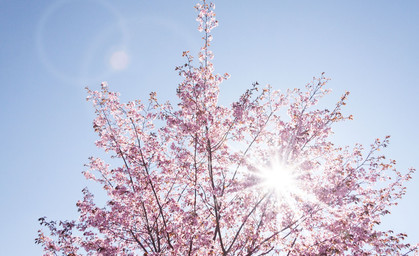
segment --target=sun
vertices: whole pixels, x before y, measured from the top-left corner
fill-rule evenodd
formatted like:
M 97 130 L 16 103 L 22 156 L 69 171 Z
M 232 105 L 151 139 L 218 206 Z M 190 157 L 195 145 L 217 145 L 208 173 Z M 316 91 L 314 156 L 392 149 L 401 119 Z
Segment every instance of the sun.
M 278 197 L 287 197 L 297 193 L 299 189 L 298 186 L 298 182 L 296 173 L 296 169 L 291 166 L 285 164 L 280 161 L 276 157 L 271 160 L 269 164 L 262 167 L 258 169 L 258 174 L 262 181 L 261 185 L 266 189 L 274 191 Z
M 277 156 L 274 154 L 270 156 L 269 161 L 256 167 L 256 174 L 258 177 L 260 188 L 267 193 L 272 193 L 281 207 L 285 206 L 296 213 L 300 211 L 303 205 L 312 204 L 318 204 L 320 203 L 315 195 L 311 192 L 310 192 L 308 184 L 304 180 L 303 170 L 298 163 L 293 164 L 285 163 Z

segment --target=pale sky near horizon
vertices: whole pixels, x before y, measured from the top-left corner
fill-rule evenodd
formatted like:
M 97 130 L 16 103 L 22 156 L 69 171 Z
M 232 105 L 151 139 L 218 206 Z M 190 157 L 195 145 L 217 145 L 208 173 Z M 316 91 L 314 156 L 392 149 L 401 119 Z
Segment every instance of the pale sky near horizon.
M 196 53 L 201 45 L 200 34 L 197 30 L 195 1 L 93 0 L 54 0 L 26 1 L 0 0 L 0 105 L 2 146 L 0 150 L 1 170 L 0 195 L 2 227 L 0 235 L 0 255 L 41 255 L 41 248 L 33 243 L 39 226 L 37 220 L 41 215 L 54 219 L 71 219 L 77 217 L 76 203 L 82 196 L 81 191 L 84 186 L 95 187 L 81 175 L 89 156 L 99 156 L 103 153 L 94 147 L 96 136 L 91 128 L 95 110 L 85 100 L 85 85 L 97 90 L 101 81 L 108 81 L 111 90 L 119 91 L 123 100 L 146 99 L 151 91 L 155 91 L 161 100 L 175 100 L 175 90 L 180 79 L 174 70 L 175 66 L 183 64 L 182 52 L 186 50 Z M 221 25 L 214 30 L 213 52 L 216 72 L 231 74 L 231 79 L 221 85 L 220 103 L 226 105 L 236 99 L 257 80 L 261 85 L 270 84 L 276 89 L 301 88 L 314 77 L 323 72 L 332 79 L 326 86 L 334 91 L 324 99 L 322 105 L 331 107 L 346 90 L 351 92 L 344 113 L 354 115 L 354 120 L 336 125 L 334 140 L 337 144 L 350 145 L 359 142 L 367 146 L 377 138 L 392 135 L 390 147 L 382 153 L 398 162 L 398 169 L 403 171 L 410 167 L 419 168 L 419 102 L 419 2 L 382 0 L 320 1 L 262 0 L 258 1 L 215 1 L 217 17 Z M 408 242 L 419 243 L 419 174 L 408 185 L 407 194 L 398 207 L 392 208 L 392 215 L 384 218 L 383 226 L 396 232 L 405 232 L 409 235 Z

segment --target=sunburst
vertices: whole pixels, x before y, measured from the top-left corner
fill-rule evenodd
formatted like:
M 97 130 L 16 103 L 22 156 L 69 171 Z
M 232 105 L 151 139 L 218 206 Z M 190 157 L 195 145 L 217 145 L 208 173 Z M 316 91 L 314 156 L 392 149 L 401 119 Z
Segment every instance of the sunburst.
M 275 196 L 277 201 L 279 201 L 281 205 L 285 204 L 292 209 L 298 212 L 298 205 L 302 202 L 317 202 L 316 197 L 311 193 L 307 189 L 302 178 L 302 174 L 298 164 L 288 164 L 281 161 L 279 157 L 274 154 L 272 154 L 267 163 L 256 165 L 255 172 L 254 174 L 258 177 L 260 188 L 268 192 L 272 192 Z

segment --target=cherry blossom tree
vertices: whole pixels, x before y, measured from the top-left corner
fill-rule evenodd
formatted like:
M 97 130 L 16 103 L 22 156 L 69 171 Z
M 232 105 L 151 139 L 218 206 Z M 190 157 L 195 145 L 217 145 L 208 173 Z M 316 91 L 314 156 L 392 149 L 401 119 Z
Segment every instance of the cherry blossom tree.
M 92 125 L 99 138 L 95 144 L 121 162 L 119 167 L 112 167 L 100 158 L 91 157 L 84 174 L 86 178 L 102 185 L 108 199 L 106 205 L 101 207 L 94 203 L 94 196 L 86 187 L 83 191 L 84 198 L 77 203 L 80 218 L 76 221 L 49 221 L 44 217 L 39 219 L 43 229 L 39 231 L 36 243 L 41 244 L 46 255 L 335 255 L 398 255 L 414 253 L 417 247 L 403 242 L 406 234 L 380 230 L 380 221 L 405 193 L 404 183 L 410 179 L 414 168 L 403 174 L 395 169 L 395 162 L 378 153 L 389 144 L 389 137 L 375 140 L 371 146 L 356 145 L 352 148 L 334 145 L 330 139 L 332 124 L 353 118 L 340 113 L 349 93 L 345 93 L 332 109 L 316 109 L 316 103 L 330 91 L 324 87 L 328 80 L 323 74 L 306 85 L 305 90 L 295 89 L 283 92 L 260 86 L 257 82 L 229 107 L 218 105 L 219 85 L 230 76 L 214 74 L 210 45 L 212 38 L 211 32 L 218 24 L 213 11 L 214 5 L 204 1 L 197 5 L 199 28 L 203 33 L 203 43 L 197 65 L 188 51 L 183 53 L 187 63 L 175 68 L 183 78 L 177 89 L 180 104 L 160 103 L 154 92 L 146 102 L 138 100 L 121 104 L 118 93 L 109 90 L 107 84 L 103 82 L 99 91 L 88 90 L 88 100 L 94 105 L 96 116 Z

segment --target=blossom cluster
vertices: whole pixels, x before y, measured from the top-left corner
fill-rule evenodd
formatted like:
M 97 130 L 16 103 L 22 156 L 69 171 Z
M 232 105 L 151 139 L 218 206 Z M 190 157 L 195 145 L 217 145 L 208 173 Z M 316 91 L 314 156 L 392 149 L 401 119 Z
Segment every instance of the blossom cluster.
M 47 221 L 45 217 L 40 218 L 40 224 L 48 231 L 40 230 L 36 242 L 42 245 L 46 255 L 248 255 L 399 255 L 416 251 L 417 247 L 403 242 L 406 234 L 379 230 L 381 219 L 405 193 L 405 182 L 410 179 L 414 168 L 403 174 L 395 169 L 395 161 L 387 159 L 378 152 L 389 144 L 389 137 L 376 141 L 368 148 L 356 144 L 353 148 L 336 146 L 330 139 L 333 124 L 352 119 L 341 112 L 349 93 L 345 93 L 332 109 L 317 109 L 317 102 L 331 91 L 325 88 L 328 79 L 322 74 L 306 85 L 305 90 L 295 89 L 282 92 L 256 83 L 228 107 L 218 104 L 219 85 L 230 76 L 214 74 L 212 60 L 213 54 L 209 49 L 212 38 L 211 31 L 218 25 L 212 5 L 203 1 L 197 5 L 199 30 L 203 32 L 204 45 L 199 54 L 199 64 L 195 67 L 192 55 L 185 51 L 186 63 L 176 68 L 183 80 L 176 90 L 179 101 L 178 106 L 159 102 L 155 93 L 151 93 L 148 101 L 137 100 L 126 103 L 119 102 L 119 94 L 111 91 L 105 82 L 98 91 L 87 89 L 88 99 L 94 106 L 96 115 L 92 128 L 98 135 L 96 146 L 111 154 L 121 165 L 113 167 L 103 159 L 91 157 L 83 173 L 86 178 L 102 185 L 107 197 L 107 204 L 101 207 L 95 203 L 94 196 L 87 188 L 83 190 L 83 198 L 77 204 L 80 216 L 77 221 Z M 280 180 L 266 182 L 274 177 Z

